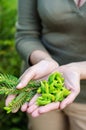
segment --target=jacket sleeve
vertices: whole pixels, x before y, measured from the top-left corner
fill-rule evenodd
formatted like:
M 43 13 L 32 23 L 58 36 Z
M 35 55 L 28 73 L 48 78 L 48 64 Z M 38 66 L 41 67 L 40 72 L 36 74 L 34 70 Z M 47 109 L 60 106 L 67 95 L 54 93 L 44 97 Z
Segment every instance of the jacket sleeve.
M 44 50 L 44 51 L 46 50 L 42 44 L 42 42 L 40 40 L 41 28 L 42 30 L 41 24 L 37 11 L 37 0 L 18 0 L 18 20 L 16 24 L 16 48 L 21 57 L 27 62 L 28 62 L 29 55 L 30 55 L 32 51 L 37 50 Z

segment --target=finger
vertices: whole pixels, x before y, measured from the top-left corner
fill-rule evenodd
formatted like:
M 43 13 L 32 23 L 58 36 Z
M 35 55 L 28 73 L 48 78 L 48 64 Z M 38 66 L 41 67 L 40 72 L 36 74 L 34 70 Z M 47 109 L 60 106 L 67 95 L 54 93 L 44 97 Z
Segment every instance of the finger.
M 59 104 L 59 102 L 53 103 L 55 102 L 51 103 L 47 105 L 43 106 L 39 108 L 39 113 L 44 113 L 48 112 L 52 110 L 59 109 L 60 102 Z
M 34 104 L 39 96 L 39 94 L 36 94 L 30 101 L 28 104 L 29 107 Z
M 28 106 L 28 102 L 27 102 L 23 104 L 21 108 L 21 111 L 24 112 L 26 111 Z
M 34 109 L 36 110 L 31 113 L 32 117 L 38 117 L 40 115 L 39 110 L 39 108 L 36 108 L 38 109 Z
M 9 95 L 6 99 L 5 105 L 8 106 L 10 102 L 14 99 L 16 95 Z
M 27 113 L 31 113 L 37 109 L 39 107 L 35 104 L 34 104 L 27 109 Z
M 6 106 L 8 106 L 10 102 L 14 99 L 16 95 L 9 95 L 6 100 L 6 104 L 5 102 Z M 15 113 L 19 110 L 17 109 L 16 109 L 11 112 L 14 113 Z
M 24 74 L 22 75 L 20 79 L 20 83 L 16 86 L 17 89 L 21 89 L 26 86 L 31 79 L 33 79 L 34 75 L 35 77 L 35 73 L 31 68 L 30 70 L 26 70 Z

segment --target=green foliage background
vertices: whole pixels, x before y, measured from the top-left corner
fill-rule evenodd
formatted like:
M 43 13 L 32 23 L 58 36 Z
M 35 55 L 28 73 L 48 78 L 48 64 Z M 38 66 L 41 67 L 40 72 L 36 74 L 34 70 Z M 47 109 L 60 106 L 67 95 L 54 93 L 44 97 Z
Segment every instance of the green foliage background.
M 18 77 L 19 77 L 20 73 L 21 64 L 21 60 L 19 56 L 16 51 L 15 46 L 15 37 L 14 39 L 15 33 L 15 25 L 17 17 L 17 0 L 0 0 L 0 72 L 3 73 L 7 73 L 12 74 Z M 15 114 L 5 114 L 7 113 L 3 110 L 4 102 L 5 104 L 5 100 L 4 98 L 0 96 L 0 130 L 27 130 L 27 118 L 25 114 L 20 111 Z

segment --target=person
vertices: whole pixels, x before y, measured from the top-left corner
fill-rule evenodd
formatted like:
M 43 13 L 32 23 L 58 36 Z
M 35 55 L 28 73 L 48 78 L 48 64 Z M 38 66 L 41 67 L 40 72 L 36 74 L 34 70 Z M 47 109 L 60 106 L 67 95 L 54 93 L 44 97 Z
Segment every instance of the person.
M 16 32 L 16 47 L 18 52 L 23 59 L 25 63 L 25 70 L 20 78 L 20 82 L 17 87 L 18 90 L 26 86 L 31 79 L 36 80 L 46 78 L 55 71 L 58 71 L 62 73 L 65 79 L 65 85 L 70 91 L 71 89 L 71 94 L 65 99 L 61 102 L 53 102 L 47 105 L 40 107 L 36 105 L 36 100 L 38 96 L 37 94 L 32 98 L 30 102 L 26 102 L 21 108 L 21 111 L 28 113 L 29 120 L 29 124 L 28 128 L 31 130 L 86 130 L 86 73 L 86 0 L 53 0 L 55 1 L 49 0 L 18 0 L 18 20 L 16 24 L 17 31 Z M 13 98 L 9 96 L 6 101 L 7 103 Z

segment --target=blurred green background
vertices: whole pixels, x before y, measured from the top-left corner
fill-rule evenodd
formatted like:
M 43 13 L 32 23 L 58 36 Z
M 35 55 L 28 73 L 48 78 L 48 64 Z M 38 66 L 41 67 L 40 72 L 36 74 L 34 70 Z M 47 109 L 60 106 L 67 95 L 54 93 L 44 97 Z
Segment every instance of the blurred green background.
M 14 75 L 18 77 L 19 77 L 20 73 L 21 65 L 21 59 L 17 53 L 15 47 L 15 30 L 15 25 L 17 18 L 17 0 L 0 0 L 0 72 L 2 73 L 6 73 Z M 5 101 L 5 97 L 4 99 L 1 95 L 0 98 L 0 130 L 27 130 L 27 117 L 25 113 L 23 113 L 20 111 L 15 114 L 6 114 L 6 113 L 3 109 Z

